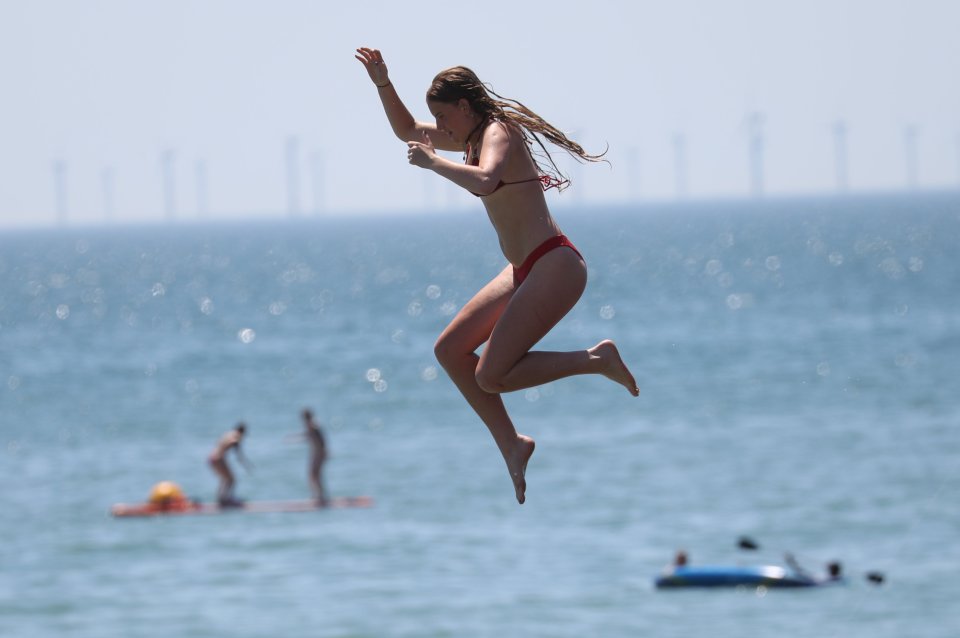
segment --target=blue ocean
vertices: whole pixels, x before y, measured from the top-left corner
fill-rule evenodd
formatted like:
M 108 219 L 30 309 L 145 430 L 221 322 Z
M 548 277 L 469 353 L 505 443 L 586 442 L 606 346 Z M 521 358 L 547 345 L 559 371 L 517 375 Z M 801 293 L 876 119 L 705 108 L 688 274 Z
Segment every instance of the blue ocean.
M 913 194 L 556 208 L 556 218 L 588 261 L 590 280 L 581 302 L 538 347 L 551 350 L 581 349 L 614 338 L 642 389 L 638 399 L 602 377 L 574 377 L 504 397 L 519 430 L 538 440 L 527 473 L 527 503 L 520 507 L 494 442 L 433 358 L 433 341 L 458 309 L 505 264 L 494 234 L 480 209 L 442 214 L 364 216 L 3 231 L 0 237 L 0 635 L 6 638 L 488 637 L 759 636 L 882 638 L 959 636 L 960 581 L 960 193 Z M 308 499 L 306 447 L 292 439 L 308 406 L 322 423 L 331 453 L 324 480 L 332 496 L 371 496 L 371 508 L 120 519 L 110 516 L 112 504 L 142 502 L 158 481 L 174 481 L 194 499 L 213 501 L 217 483 L 205 460 L 219 436 L 242 420 L 250 429 L 243 446 L 253 471 L 238 470 L 238 495 L 249 500 Z M 831 559 L 843 563 L 846 585 L 798 590 L 755 588 L 657 590 L 652 581 L 682 548 L 693 564 L 782 565 L 787 551 L 815 574 Z M 737 548 L 741 535 L 756 540 L 758 551 Z M 879 587 L 863 577 L 874 570 L 886 577 Z

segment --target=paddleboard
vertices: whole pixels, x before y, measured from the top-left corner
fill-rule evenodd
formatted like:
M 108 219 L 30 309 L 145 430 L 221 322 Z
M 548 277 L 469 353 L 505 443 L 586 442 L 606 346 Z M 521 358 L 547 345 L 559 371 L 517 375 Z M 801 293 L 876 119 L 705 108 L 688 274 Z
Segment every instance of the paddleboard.
M 126 504 L 119 503 L 112 506 L 111 513 L 114 517 L 140 517 L 194 515 L 211 515 L 235 513 L 276 513 L 317 511 L 329 509 L 358 508 L 372 507 L 373 497 L 365 496 L 333 498 L 322 506 L 313 500 L 246 501 L 230 506 L 222 506 L 216 503 L 204 503 L 189 501 L 164 507 L 149 503 Z
M 820 581 L 801 574 L 797 574 L 778 566 L 760 566 L 705 565 L 701 566 L 688 566 L 675 568 L 655 579 L 656 588 L 745 586 L 784 587 L 811 587 L 840 581 Z

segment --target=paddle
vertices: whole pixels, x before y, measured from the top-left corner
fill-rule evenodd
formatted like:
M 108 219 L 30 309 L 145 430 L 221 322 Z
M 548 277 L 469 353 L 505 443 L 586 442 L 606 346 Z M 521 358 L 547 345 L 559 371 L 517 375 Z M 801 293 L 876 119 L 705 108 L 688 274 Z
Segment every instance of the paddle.
M 738 540 L 737 545 L 740 549 L 752 551 L 759 550 L 760 548 L 759 544 L 754 540 L 747 536 L 741 536 Z M 879 571 L 869 571 L 864 574 L 867 581 L 873 584 L 878 585 L 882 584 L 885 580 L 885 575 Z

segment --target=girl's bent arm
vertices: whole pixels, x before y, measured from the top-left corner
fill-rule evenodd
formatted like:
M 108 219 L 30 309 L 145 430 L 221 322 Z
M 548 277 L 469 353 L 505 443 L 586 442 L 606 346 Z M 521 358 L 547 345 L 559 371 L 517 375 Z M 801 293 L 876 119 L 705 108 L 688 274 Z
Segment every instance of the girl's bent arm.
M 387 118 L 396 137 L 401 141 L 420 140 L 424 132 L 428 135 L 436 148 L 447 151 L 463 151 L 462 147 L 455 144 L 444 135 L 439 135 L 435 124 L 416 120 L 410 113 L 400 98 L 391 82 L 385 86 L 377 85 L 377 91 L 382 103 Z
M 396 137 L 402 141 L 407 141 L 411 139 L 417 139 L 418 124 L 398 95 L 392 83 L 385 86 L 378 85 L 376 89 L 391 127 Z
M 428 134 L 438 149 L 454 151 L 463 150 L 437 134 L 435 124 L 417 121 L 411 114 L 400 98 L 389 77 L 386 65 L 379 50 L 367 48 L 359 48 L 355 56 L 364 66 L 371 80 L 375 85 L 387 118 L 396 137 L 402 141 L 420 140 L 423 132 Z
M 477 195 L 488 195 L 495 191 L 503 176 L 511 147 L 511 132 L 501 123 L 493 123 L 484 132 L 482 149 L 477 167 L 451 161 L 431 153 L 425 153 L 427 159 L 423 163 L 411 160 L 415 163 L 429 169 L 471 192 Z

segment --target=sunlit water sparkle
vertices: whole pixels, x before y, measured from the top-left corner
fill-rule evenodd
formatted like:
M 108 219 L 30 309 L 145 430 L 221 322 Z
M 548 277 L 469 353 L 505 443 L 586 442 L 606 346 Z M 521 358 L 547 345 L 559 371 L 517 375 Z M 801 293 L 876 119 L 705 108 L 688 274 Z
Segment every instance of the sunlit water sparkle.
M 0 637 L 323 636 L 831 636 L 883 638 L 960 636 L 956 569 L 960 562 L 960 294 L 960 197 L 943 196 L 682 205 L 558 212 L 558 220 L 587 259 L 591 278 L 582 301 L 539 347 L 576 350 L 613 337 L 639 379 L 640 399 L 602 378 L 572 378 L 505 397 L 519 428 L 539 441 L 528 471 L 528 501 L 520 508 L 493 442 L 433 358 L 433 341 L 451 317 L 503 264 L 492 231 L 478 215 L 15 232 L 0 235 L 0 463 L 3 472 L 0 579 Z M 190 494 L 209 501 L 216 483 L 204 461 L 217 436 L 241 419 L 251 427 L 246 449 L 255 471 L 239 475 L 239 493 L 250 500 L 307 497 L 305 448 L 290 440 L 307 405 L 325 426 L 331 450 L 327 482 L 334 495 L 371 495 L 372 510 L 116 521 L 106 514 L 113 501 L 141 501 L 158 480 L 175 480 Z M 681 546 L 695 562 L 778 562 L 788 549 L 815 570 L 833 557 L 843 561 L 852 579 L 847 587 L 813 591 L 750 590 L 657 592 L 651 579 Z M 761 541 L 761 553 L 739 554 L 734 540 L 745 533 Z M 877 589 L 861 579 L 866 570 L 883 570 L 889 582 Z

